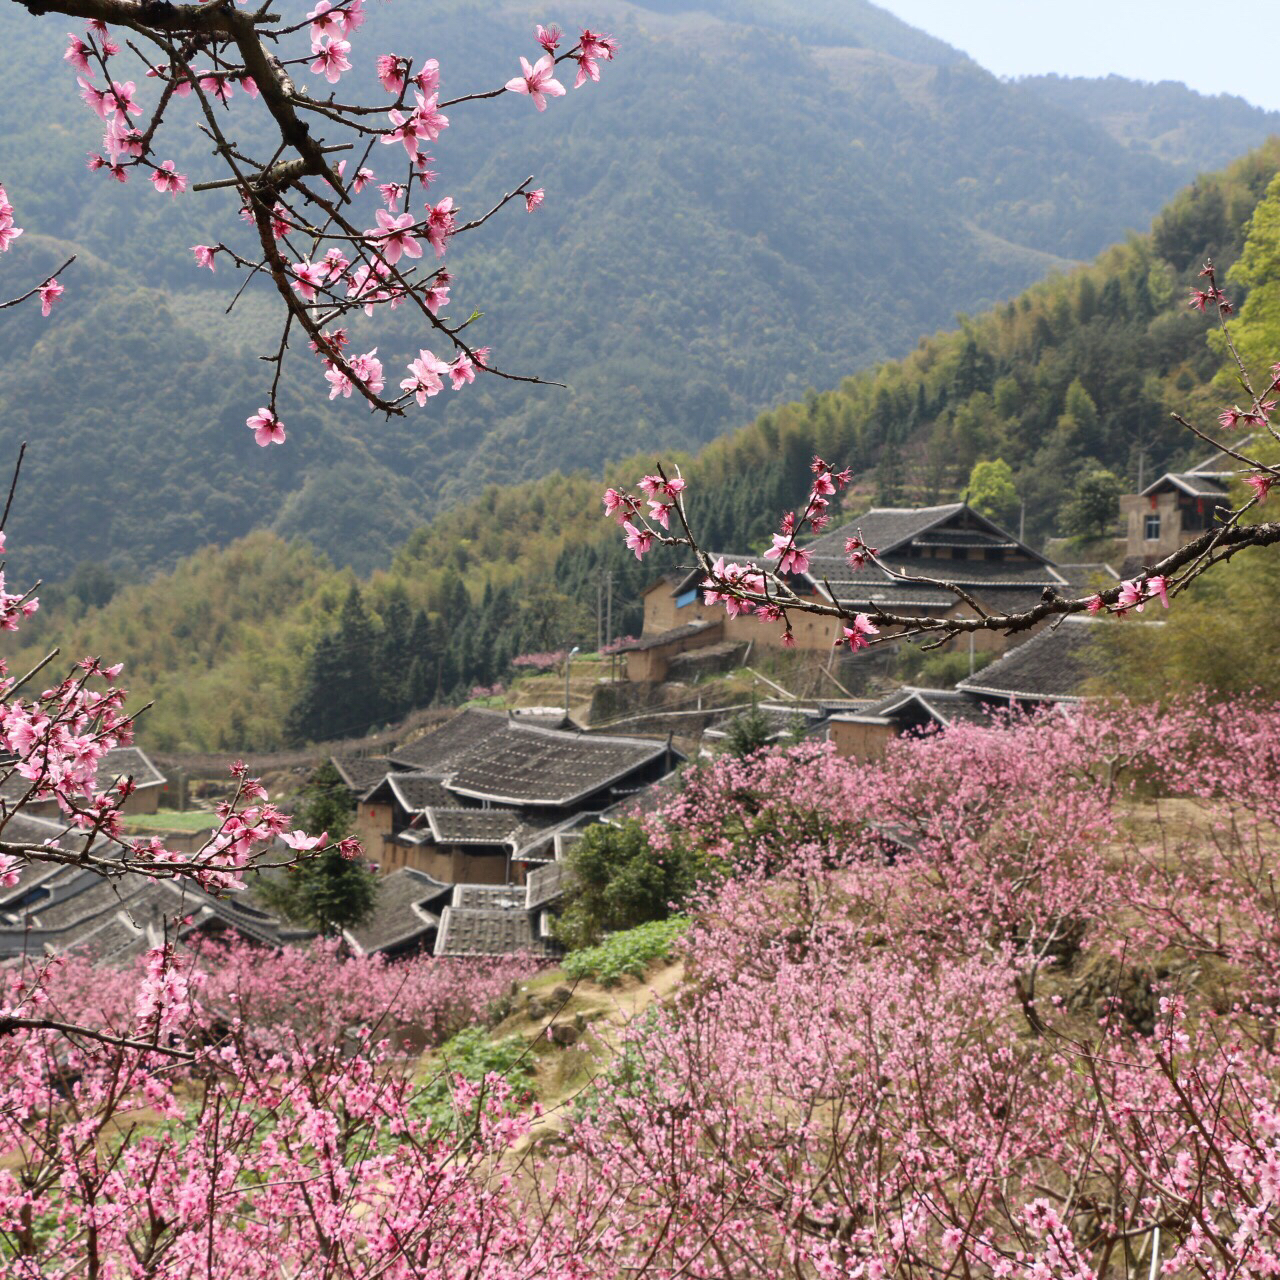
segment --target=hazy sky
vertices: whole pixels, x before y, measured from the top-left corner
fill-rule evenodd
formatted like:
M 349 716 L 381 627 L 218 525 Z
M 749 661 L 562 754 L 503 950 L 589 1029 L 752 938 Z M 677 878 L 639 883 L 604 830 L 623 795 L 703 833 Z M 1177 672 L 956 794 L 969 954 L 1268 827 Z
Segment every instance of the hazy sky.
M 964 51 L 988 69 L 1001 76 L 1056 72 L 1063 75 L 1102 76 L 1112 73 L 1143 80 L 1177 79 L 1204 93 L 1232 92 L 1259 106 L 1280 111 L 1280 80 L 1272 61 L 1280 36 L 1280 0 L 1236 0 L 1207 4 L 1202 0 L 876 0 L 882 7 Z M 1239 33 L 1234 49 L 1230 42 L 1232 33 Z

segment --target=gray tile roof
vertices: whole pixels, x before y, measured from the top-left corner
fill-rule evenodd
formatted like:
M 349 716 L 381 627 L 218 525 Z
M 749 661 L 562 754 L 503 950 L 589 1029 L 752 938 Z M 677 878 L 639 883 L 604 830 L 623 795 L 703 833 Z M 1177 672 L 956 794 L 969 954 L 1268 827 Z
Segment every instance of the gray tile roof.
M 892 551 L 965 510 L 963 502 L 938 506 L 919 508 L 873 508 L 862 516 L 822 535 L 809 544 L 810 553 L 843 557 L 846 539 L 857 535 L 881 553 Z
M 457 884 L 453 888 L 449 905 L 457 909 L 486 909 L 501 910 L 512 909 L 523 906 L 524 898 L 524 890 L 522 886 L 503 885 Z
M 187 882 L 155 881 L 138 873 L 126 873 L 109 879 L 81 867 L 28 868 L 21 883 L 0 899 L 0 959 L 10 956 L 81 951 L 114 963 L 156 944 L 164 935 L 164 924 L 180 917 L 192 920 L 184 935 L 210 928 L 234 930 L 250 941 L 272 946 L 311 935 L 287 925 L 256 904 L 252 889 L 217 899 Z
M 405 868 L 393 872 L 380 879 L 375 909 L 370 919 L 357 928 L 344 930 L 344 936 L 350 945 L 361 954 L 388 953 L 409 950 L 433 938 L 439 924 L 439 911 L 443 898 L 450 893 L 450 887 L 417 870 Z
M 99 789 L 105 789 L 115 783 L 120 777 L 131 776 L 138 790 L 163 785 L 167 780 L 165 776 L 142 750 L 135 746 L 113 748 L 105 753 L 99 762 L 96 781 Z
M 529 914 L 522 909 L 494 910 L 445 907 L 434 950 L 435 956 L 484 956 L 545 950 L 543 943 L 534 939 Z
M 386 775 L 385 782 L 393 792 L 399 805 L 409 813 L 421 813 L 433 806 L 449 807 L 456 804 L 456 800 L 445 788 L 439 775 L 422 772 L 393 772 Z
M 444 845 L 459 845 L 474 844 L 491 845 L 504 844 L 522 824 L 519 813 L 513 810 L 501 809 L 486 809 L 438 808 L 433 806 L 426 810 L 426 817 L 436 843 Z
M 508 720 L 504 713 L 479 709 L 465 709 L 458 712 L 441 726 L 413 742 L 390 753 L 391 760 L 402 767 L 442 775 L 448 773 L 457 762 L 469 755 L 491 738 L 501 735 L 506 731 Z
M 893 719 L 915 706 L 943 726 L 957 720 L 981 722 L 989 721 L 989 712 L 976 697 L 956 689 L 936 689 L 911 686 L 904 686 L 881 699 L 862 714 L 868 717 Z
M 538 910 L 558 901 L 562 896 L 572 873 L 565 862 L 555 861 L 539 867 L 529 872 L 526 883 L 525 908 L 530 911 Z
M 1204 473 L 1166 473 L 1144 489 L 1140 496 L 1152 495 L 1171 485 L 1192 497 L 1222 499 L 1227 496 L 1227 476 L 1217 477 Z
M 1075 701 L 1084 696 L 1083 687 L 1090 677 L 1097 674 L 1096 662 L 1091 662 L 1089 647 L 1097 636 L 1098 627 L 1123 624 L 1075 616 L 1063 618 L 1059 625 L 1042 630 L 973 676 L 959 682 L 956 688 L 983 696 L 1024 701 Z
M 391 768 L 390 760 L 384 756 L 332 756 L 330 759 L 346 786 L 357 795 L 361 796 L 383 779 Z
M 501 736 L 494 735 L 481 748 L 462 760 L 446 782 L 447 789 L 457 795 L 519 806 L 567 807 L 578 803 L 661 759 L 671 748 L 666 741 L 564 732 L 511 724 Z

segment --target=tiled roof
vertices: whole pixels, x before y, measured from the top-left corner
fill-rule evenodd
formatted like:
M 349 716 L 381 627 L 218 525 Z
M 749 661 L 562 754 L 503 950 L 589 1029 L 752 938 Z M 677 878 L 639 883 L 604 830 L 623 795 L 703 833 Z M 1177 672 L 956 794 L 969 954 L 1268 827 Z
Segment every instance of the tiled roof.
M 433 806 L 449 807 L 456 803 L 455 799 L 445 788 L 440 775 L 422 772 L 391 772 L 385 780 L 400 806 L 410 813 L 421 813 Z
M 476 909 L 505 910 L 524 906 L 524 889 L 520 886 L 502 885 L 458 884 L 453 887 L 451 899 L 449 905 L 457 909 L 469 910 Z
M 1148 496 L 1156 493 L 1170 484 L 1193 497 L 1214 498 L 1225 498 L 1227 494 L 1227 477 L 1223 476 L 1219 478 L 1207 473 L 1166 473 L 1144 489 L 1140 496 Z
M 466 709 L 458 712 L 441 726 L 413 742 L 390 753 L 391 761 L 405 768 L 421 770 L 440 775 L 447 773 L 462 758 L 473 752 L 488 740 L 505 732 L 509 721 L 504 713 L 477 709 Z
M 956 688 L 980 695 L 1017 700 L 1074 701 L 1082 697 L 1084 684 L 1097 671 L 1096 664 L 1090 662 L 1089 645 L 1097 638 L 1097 627 L 1117 624 L 1105 621 L 1069 616 L 1059 624 L 1045 629 L 1010 651 L 975 675 L 959 682 Z
M 580 802 L 663 757 L 671 749 L 666 741 L 573 733 L 510 724 L 503 735 L 491 738 L 482 749 L 463 759 L 446 783 L 448 790 L 458 795 L 514 805 L 562 807 Z
M 311 935 L 287 925 L 255 904 L 252 890 L 215 899 L 187 881 L 156 880 L 130 872 L 108 879 L 89 869 L 63 866 L 54 870 L 31 868 L 21 883 L 0 899 L 0 959 L 7 956 L 82 951 L 95 958 L 120 962 L 163 939 L 165 924 L 180 916 L 193 921 L 183 932 L 188 935 L 210 926 L 234 930 L 249 940 L 270 946 Z
M 660 633 L 645 636 L 618 646 L 616 652 L 620 653 L 645 651 L 675 643 L 689 637 L 723 625 L 719 619 L 705 619 L 687 623 Z
M 346 786 L 360 797 L 380 781 L 392 767 L 386 756 L 334 756 L 330 759 Z
M 135 746 L 114 748 L 105 753 L 98 765 L 96 783 L 100 791 L 109 787 L 122 777 L 131 776 L 138 790 L 165 784 L 167 779 L 141 749 Z
M 963 502 L 938 506 L 919 508 L 873 508 L 862 516 L 822 535 L 809 544 L 811 554 L 843 556 L 846 539 L 857 535 L 881 553 L 890 552 L 965 510 Z
M 492 910 L 445 907 L 434 950 L 435 956 L 475 956 L 530 952 L 545 953 L 545 944 L 534 938 L 528 913 L 522 909 Z
M 955 689 L 938 689 L 904 686 L 880 700 L 862 714 L 873 717 L 893 718 L 913 705 L 927 713 L 938 723 L 944 726 L 956 720 L 986 722 L 989 718 L 989 712 L 974 696 Z
M 436 843 L 444 845 L 480 844 L 489 845 L 503 844 L 522 825 L 519 813 L 513 810 L 499 809 L 485 809 L 439 808 L 432 806 L 426 810 L 426 816 Z
M 438 929 L 439 917 L 436 911 L 450 887 L 417 870 L 405 868 L 393 872 L 379 880 L 376 904 L 372 916 L 357 928 L 343 930 L 346 941 L 362 954 L 405 950 L 425 940 Z
M 533 870 L 527 876 L 526 887 L 525 908 L 530 911 L 541 909 L 560 899 L 571 875 L 570 869 L 564 862 L 554 861 Z

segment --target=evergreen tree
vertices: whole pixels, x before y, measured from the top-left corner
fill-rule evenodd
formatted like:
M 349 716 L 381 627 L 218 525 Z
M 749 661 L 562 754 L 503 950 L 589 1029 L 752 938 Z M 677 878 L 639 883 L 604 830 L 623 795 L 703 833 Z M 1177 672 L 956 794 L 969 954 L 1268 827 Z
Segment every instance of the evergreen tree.
M 606 932 L 629 929 L 649 921 L 668 918 L 672 904 L 679 905 L 695 886 L 692 859 L 682 850 L 659 853 L 652 848 L 640 823 L 631 818 L 618 825 L 593 825 L 585 831 L 581 840 L 568 851 L 567 861 L 572 877 L 561 914 L 555 925 L 556 936 L 572 950 L 596 944 Z
M 334 850 L 304 858 L 277 879 L 263 879 L 258 889 L 267 906 L 293 923 L 329 936 L 367 920 L 377 904 L 378 877 L 361 861 L 344 858 Z M 327 762 L 314 772 L 295 807 L 295 818 L 311 836 L 326 834 L 335 843 L 350 831 L 356 800 L 331 763 Z
M 389 720 L 398 720 L 409 710 L 409 673 L 413 658 L 412 638 L 413 616 L 404 587 L 397 583 L 383 611 L 383 628 L 378 647 L 377 664 L 383 716 Z
M 769 745 L 774 728 L 768 717 L 753 700 L 752 706 L 731 721 L 727 730 L 726 749 L 738 758 L 744 758 Z
M 358 587 L 353 583 L 341 610 L 336 630 L 320 638 L 305 666 L 298 694 L 285 722 L 289 736 L 295 742 L 322 741 L 361 734 L 382 719 L 382 701 L 378 685 L 376 635 Z

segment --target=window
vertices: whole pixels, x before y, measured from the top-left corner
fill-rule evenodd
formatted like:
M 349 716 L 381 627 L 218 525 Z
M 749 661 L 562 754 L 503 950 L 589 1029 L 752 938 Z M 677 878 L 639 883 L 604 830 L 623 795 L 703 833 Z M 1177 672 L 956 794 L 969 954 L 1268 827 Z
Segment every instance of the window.
M 1158 540 L 1160 536 L 1160 532 L 1161 518 L 1159 514 L 1147 514 L 1145 517 L 1144 528 L 1144 536 L 1145 540 L 1152 541 Z
M 696 603 L 698 596 L 697 587 L 679 595 L 676 599 L 676 608 L 682 608 L 688 605 Z

